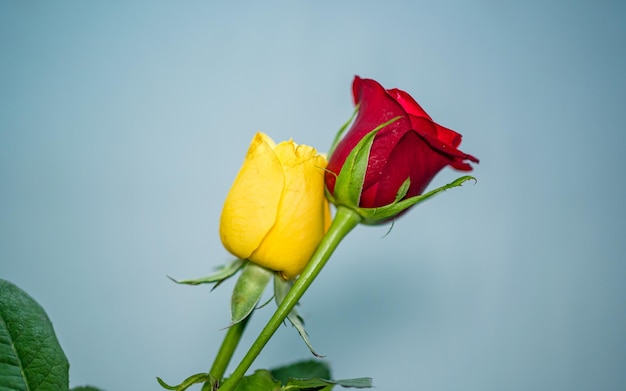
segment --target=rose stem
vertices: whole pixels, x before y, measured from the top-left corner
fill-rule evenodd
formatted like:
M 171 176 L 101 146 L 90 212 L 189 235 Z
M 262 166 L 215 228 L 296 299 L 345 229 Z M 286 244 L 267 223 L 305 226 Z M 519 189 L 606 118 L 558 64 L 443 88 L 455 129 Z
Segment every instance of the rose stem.
M 339 206 L 336 214 L 328 231 L 323 238 L 311 259 L 284 299 L 233 373 L 218 390 L 222 391 L 233 391 L 238 383 L 275 332 L 320 272 L 340 242 L 361 220 L 360 216 L 353 210 Z
M 239 342 L 249 320 L 252 314 L 251 314 L 239 322 L 230 326 L 226 334 L 209 372 L 212 379 L 221 380 Z

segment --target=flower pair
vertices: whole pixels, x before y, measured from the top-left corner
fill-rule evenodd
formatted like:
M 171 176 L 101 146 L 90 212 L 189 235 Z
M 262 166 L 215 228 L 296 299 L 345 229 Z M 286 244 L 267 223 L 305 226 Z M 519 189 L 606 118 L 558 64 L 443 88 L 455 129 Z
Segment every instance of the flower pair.
M 337 206 L 354 209 L 361 217 L 363 223 L 374 224 L 389 220 L 419 201 L 419 197 L 437 173 L 447 165 L 464 172 L 473 169 L 466 161 L 479 162 L 476 158 L 459 150 L 461 135 L 434 122 L 410 95 L 399 89 L 386 90 L 374 80 L 355 77 L 353 84 L 353 97 L 358 110 L 355 120 L 345 135 L 332 146 L 328 162 L 314 148 L 289 141 L 276 144 L 264 133 L 256 133 L 243 164 L 226 198 L 220 222 L 220 236 L 227 250 L 241 259 L 248 259 L 262 266 L 280 273 L 287 279 L 295 278 L 305 266 L 328 228 L 330 221 L 328 199 Z

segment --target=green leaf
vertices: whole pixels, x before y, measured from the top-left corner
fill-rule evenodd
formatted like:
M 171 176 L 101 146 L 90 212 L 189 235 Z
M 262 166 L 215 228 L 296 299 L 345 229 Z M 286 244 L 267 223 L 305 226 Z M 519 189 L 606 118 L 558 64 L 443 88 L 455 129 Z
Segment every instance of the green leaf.
M 243 377 L 237 387 L 235 391 L 314 391 L 329 390 L 336 385 L 349 388 L 367 388 L 372 387 L 372 383 L 371 378 L 363 378 L 339 380 L 327 380 L 331 377 L 328 365 L 319 361 L 307 360 L 270 370 L 257 370 L 251 375 Z
M 298 313 L 295 307 L 290 312 L 287 317 L 287 318 L 296 329 L 303 340 L 309 349 L 311 353 L 317 357 L 323 357 L 314 350 L 305 329 L 303 318 Z M 277 304 L 279 306 L 287 295 L 293 284 L 293 280 L 285 280 L 275 274 L 274 281 L 274 297 Z
M 301 361 L 288 365 L 275 368 L 270 370 L 274 378 L 280 381 L 283 386 L 287 384 L 290 378 L 323 378 L 328 379 L 332 378 L 329 366 L 323 362 L 315 360 L 304 360 L 306 361 Z
M 271 370 L 271 375 L 282 383 L 282 390 L 329 390 L 336 385 L 349 388 L 368 388 L 372 387 L 372 382 L 371 378 L 362 378 L 338 380 L 331 380 L 331 374 L 330 369 L 326 363 L 313 360 L 306 360 Z
M 319 388 L 331 385 L 339 385 L 346 388 L 369 388 L 373 387 L 371 378 L 362 378 L 339 380 L 330 380 L 315 378 L 310 379 L 290 379 L 285 388 L 286 389 L 319 389 Z
M 248 262 L 236 283 L 233 292 L 231 302 L 231 320 L 233 324 L 237 323 L 244 319 L 254 310 L 271 278 L 274 273 L 270 270 L 260 266 L 252 262 Z
M 347 379 L 335 380 L 331 382 L 332 384 L 339 385 L 345 388 L 372 388 L 373 386 L 372 378 L 368 377 L 363 377 L 361 378 Z
M 79 386 L 72 388 L 71 391 L 102 391 L 104 390 L 91 386 Z
M 274 391 L 279 389 L 281 385 L 280 382 L 274 379 L 269 371 L 265 370 L 257 370 L 251 375 L 243 377 L 236 388 L 236 391 Z
M 213 283 L 217 284 L 212 288 L 214 289 L 224 281 L 233 275 L 246 264 L 247 260 L 238 259 L 229 263 L 218 268 L 216 273 L 208 276 L 196 279 L 178 280 L 168 277 L 173 281 L 179 284 L 196 285 L 208 283 Z
M 0 390 L 25 391 L 61 391 L 69 389 L 69 365 L 66 357 L 56 337 L 52 325 L 43 308 L 25 292 L 10 282 L 0 279 Z

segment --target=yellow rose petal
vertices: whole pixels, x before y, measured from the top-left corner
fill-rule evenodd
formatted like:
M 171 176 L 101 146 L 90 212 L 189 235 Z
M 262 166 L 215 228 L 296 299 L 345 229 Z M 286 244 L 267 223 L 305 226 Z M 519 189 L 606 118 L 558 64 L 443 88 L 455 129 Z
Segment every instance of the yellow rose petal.
M 251 260 L 269 268 L 282 272 L 285 277 L 292 278 L 299 274 L 305 266 L 324 234 L 327 227 L 329 212 L 328 206 L 324 196 L 324 169 L 326 165 L 326 160 L 316 152 L 314 148 L 303 145 L 297 145 L 291 141 L 279 143 L 274 151 L 282 166 L 284 173 L 285 181 L 277 216 L 276 222 L 256 251 L 250 256 Z
M 259 132 L 254 136 L 242 166 L 229 192 L 225 201 L 220 221 L 220 236 L 223 244 L 228 251 L 240 258 L 247 259 L 260 244 L 268 232 L 275 223 L 285 181 L 283 170 L 280 162 L 273 150 L 275 143 L 266 135 Z

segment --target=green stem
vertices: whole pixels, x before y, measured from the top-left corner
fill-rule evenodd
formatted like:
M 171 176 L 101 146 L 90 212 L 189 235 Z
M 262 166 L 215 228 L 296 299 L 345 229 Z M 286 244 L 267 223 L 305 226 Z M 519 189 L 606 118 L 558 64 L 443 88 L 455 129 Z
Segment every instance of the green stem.
M 278 328 L 288 315 L 320 272 L 342 239 L 360 222 L 361 218 L 355 211 L 339 206 L 337 212 L 329 229 L 309 262 L 284 299 L 233 373 L 218 390 L 223 391 L 233 391 L 241 379 Z
M 231 359 L 252 314 L 251 314 L 239 322 L 229 327 L 211 368 L 209 373 L 212 380 L 219 381 L 221 380 Z M 203 390 L 212 390 L 212 385 L 207 381 L 203 387 Z

